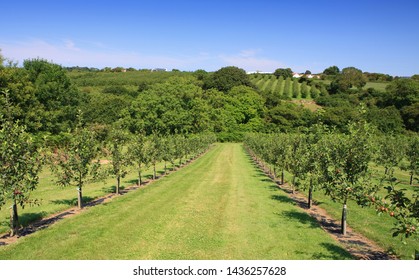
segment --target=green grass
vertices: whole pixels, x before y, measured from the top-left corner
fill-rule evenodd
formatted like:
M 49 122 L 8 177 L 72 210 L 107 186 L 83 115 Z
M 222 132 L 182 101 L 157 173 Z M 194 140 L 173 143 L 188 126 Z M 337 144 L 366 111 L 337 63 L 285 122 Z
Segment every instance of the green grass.
M 0 259 L 351 259 L 350 255 L 333 239 L 319 227 L 315 220 L 301 210 L 259 170 L 252 163 L 241 144 L 226 143 L 217 145 L 205 155 L 190 165 L 155 182 L 142 189 L 119 197 L 108 203 L 84 210 L 81 214 L 65 219 L 46 229 L 20 239 L 17 243 L 0 248 Z
M 379 91 L 383 91 L 384 92 L 386 88 L 389 83 L 390 82 L 367 82 L 365 86 L 362 88 L 365 89 L 372 88 Z M 328 86 L 331 82 L 331 80 L 318 80 L 319 82 L 324 84 Z
M 364 85 L 364 89 L 373 88 L 376 90 L 382 91 L 385 92 L 387 85 L 388 87 L 389 82 L 367 82 L 365 86 Z
M 72 207 L 77 205 L 77 194 L 76 187 L 60 187 L 55 183 L 57 179 L 50 171 L 48 167 L 45 166 L 39 176 L 40 177 L 38 188 L 31 193 L 31 198 L 39 200 L 41 204 L 33 206 L 27 206 L 23 209 L 18 205 L 19 222 L 25 227 L 32 222 Z M 87 202 L 116 191 L 115 190 L 116 178 L 110 177 L 106 180 L 87 184 L 83 189 L 83 199 Z M 12 203 L 8 203 L 0 209 L 0 234 L 6 233 L 9 229 L 9 211 L 8 207 Z M 132 167 L 129 173 L 122 179 L 121 184 L 122 188 L 127 187 L 136 183 L 137 173 Z M 144 172 L 144 178 L 151 177 L 152 173 L 152 169 L 150 168 Z M 163 163 L 157 165 L 158 172 L 163 173 Z

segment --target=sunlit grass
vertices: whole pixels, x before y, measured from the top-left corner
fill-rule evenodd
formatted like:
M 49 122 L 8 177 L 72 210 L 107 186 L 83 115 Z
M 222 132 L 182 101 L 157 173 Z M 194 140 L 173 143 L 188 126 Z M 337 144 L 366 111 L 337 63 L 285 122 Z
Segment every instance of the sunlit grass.
M 0 259 L 350 259 L 350 255 L 318 225 L 316 221 L 300 209 L 262 173 L 253 165 L 250 159 L 244 152 L 242 145 L 227 143 L 218 145 L 192 164 L 141 189 L 116 198 L 110 202 L 85 210 L 80 214 L 61 221 L 48 228 L 21 239 L 16 243 L 0 248 Z

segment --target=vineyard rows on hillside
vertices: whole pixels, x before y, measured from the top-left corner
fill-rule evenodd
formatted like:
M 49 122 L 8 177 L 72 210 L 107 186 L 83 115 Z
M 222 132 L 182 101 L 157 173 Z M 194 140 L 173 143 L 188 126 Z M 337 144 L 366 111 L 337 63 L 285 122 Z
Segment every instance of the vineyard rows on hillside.
M 313 99 L 327 92 L 324 83 L 320 83 L 307 78 L 299 79 L 291 78 L 289 77 L 284 79 L 283 75 L 278 77 L 270 74 L 253 74 L 250 79 L 252 83 L 256 86 L 256 88 L 263 92 L 277 95 L 285 99 Z

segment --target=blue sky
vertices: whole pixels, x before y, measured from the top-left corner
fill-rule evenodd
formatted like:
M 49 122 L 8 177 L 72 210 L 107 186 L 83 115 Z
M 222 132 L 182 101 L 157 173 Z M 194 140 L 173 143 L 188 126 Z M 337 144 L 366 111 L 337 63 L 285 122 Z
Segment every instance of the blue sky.
M 273 71 L 277 68 L 289 67 L 296 72 L 306 71 L 321 72 L 329 66 L 336 65 L 340 68 L 353 66 L 365 71 L 407 76 L 419 73 L 419 1 L 375 1 L 369 0 L 357 1 L 294 1 L 200 0 L 156 1 L 149 0 L 79 1 L 23 1 L 16 0 L 1 2 L 0 31 L 0 46 L 3 56 L 21 63 L 24 59 L 40 57 L 65 66 L 114 67 L 154 68 L 159 67 L 191 71 L 199 69 L 213 71 L 225 66 L 234 65 L 249 71 Z

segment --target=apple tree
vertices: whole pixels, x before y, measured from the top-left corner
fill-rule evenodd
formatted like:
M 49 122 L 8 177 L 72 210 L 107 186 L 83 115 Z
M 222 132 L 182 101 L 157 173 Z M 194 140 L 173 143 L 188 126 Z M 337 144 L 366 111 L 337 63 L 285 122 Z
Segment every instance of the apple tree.
M 350 200 L 356 201 L 361 206 L 367 205 L 368 201 L 368 195 L 375 192 L 378 187 L 372 183 L 371 174 L 368 165 L 371 159 L 371 147 L 369 131 L 369 126 L 366 124 L 349 124 L 349 134 L 330 133 L 323 136 L 319 143 L 317 158 L 318 162 L 319 182 L 327 195 L 331 197 L 333 201 L 341 202 L 342 206 L 341 233 L 345 236 L 346 232 L 347 208 L 347 202 Z
M 38 149 L 31 137 L 25 130 L 25 127 L 11 121 L 0 116 L 0 208 L 7 203 L 11 202 L 10 213 L 10 220 L 11 236 L 18 235 L 19 233 L 18 204 L 23 208 L 27 204 L 37 203 L 37 201 L 30 198 L 31 192 L 38 186 L 38 172 L 40 171 L 41 165 Z
M 99 173 L 100 163 L 97 159 L 100 150 L 96 141 L 94 133 L 87 128 L 82 126 L 81 121 L 81 116 L 79 115 L 78 123 L 68 144 L 63 147 L 59 147 L 51 156 L 51 168 L 57 179 L 57 183 L 61 186 L 73 186 L 77 187 L 78 197 L 78 207 L 83 208 L 82 195 L 82 190 L 85 184 L 98 178 L 100 174 Z
M 127 170 L 130 164 L 130 160 L 128 150 L 126 146 L 129 140 L 128 132 L 120 128 L 113 128 L 110 133 L 108 144 L 108 150 L 111 156 L 111 174 L 116 177 L 116 188 L 115 193 L 118 194 L 120 193 L 120 187 L 121 179 L 127 174 L 128 170 Z

